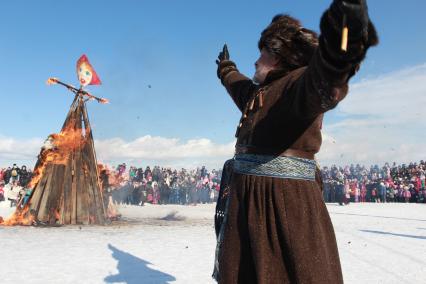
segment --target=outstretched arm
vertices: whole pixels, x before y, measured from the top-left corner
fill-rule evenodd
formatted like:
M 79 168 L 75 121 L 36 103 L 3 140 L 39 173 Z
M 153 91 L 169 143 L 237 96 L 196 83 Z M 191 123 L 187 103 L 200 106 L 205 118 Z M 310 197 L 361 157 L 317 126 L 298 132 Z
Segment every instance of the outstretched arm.
M 219 53 L 218 60 L 216 60 L 218 67 L 217 73 L 218 77 L 227 90 L 233 100 L 242 113 L 246 105 L 253 93 L 257 86 L 248 78 L 239 72 L 234 62 L 229 59 L 229 54 L 226 43 L 223 48 L 222 52 Z
M 298 115 L 305 117 L 314 117 L 335 107 L 346 95 L 348 91 L 348 81 L 358 70 L 361 62 L 365 58 L 368 48 L 377 44 L 378 40 L 375 29 L 369 18 L 366 0 L 334 0 L 330 7 L 322 16 L 320 25 L 321 33 L 319 40 L 319 46 L 309 65 L 292 87 L 291 90 L 294 96 L 294 108 Z M 342 30 L 345 24 L 348 29 L 348 39 L 347 50 L 342 49 Z
M 77 94 L 80 95 L 85 96 L 89 99 L 98 101 L 100 103 L 105 104 L 109 103 L 108 99 L 102 98 L 97 97 L 92 95 L 86 91 L 82 90 L 82 88 L 78 89 L 71 85 L 61 82 L 58 78 L 50 77 L 46 82 L 48 85 L 57 84 L 61 85 L 65 87 L 72 92 L 77 95 Z

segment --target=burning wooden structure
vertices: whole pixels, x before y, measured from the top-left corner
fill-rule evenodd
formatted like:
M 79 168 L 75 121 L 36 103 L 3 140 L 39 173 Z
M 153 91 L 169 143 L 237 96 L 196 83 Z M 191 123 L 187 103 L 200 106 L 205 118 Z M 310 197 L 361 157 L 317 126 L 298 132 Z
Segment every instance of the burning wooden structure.
M 89 84 L 100 85 L 100 80 L 84 54 L 77 63 L 77 72 L 81 85 L 79 89 L 64 83 L 55 78 L 49 78 L 48 83 L 62 85 L 72 92 L 75 96 L 60 133 L 50 135 L 43 146 L 34 169 L 34 175 L 28 186 L 33 189 L 28 201 L 24 205 L 19 203 L 15 212 L 11 217 L 0 223 L 4 225 L 41 225 L 92 224 L 105 224 L 108 219 L 102 193 L 92 132 L 86 107 L 86 100 L 96 100 L 101 103 L 108 103 L 107 99 L 95 97 L 82 89 Z
M 52 138 L 52 147 L 44 148 L 39 156 L 39 160 L 36 165 L 35 173 L 39 175 L 38 180 L 31 181 L 36 185 L 28 203 L 28 209 L 26 213 L 31 215 L 38 222 L 49 224 L 104 224 L 106 220 L 106 214 L 101 190 L 95 150 L 91 128 L 84 99 L 81 95 L 77 94 L 71 106 L 60 133 Z

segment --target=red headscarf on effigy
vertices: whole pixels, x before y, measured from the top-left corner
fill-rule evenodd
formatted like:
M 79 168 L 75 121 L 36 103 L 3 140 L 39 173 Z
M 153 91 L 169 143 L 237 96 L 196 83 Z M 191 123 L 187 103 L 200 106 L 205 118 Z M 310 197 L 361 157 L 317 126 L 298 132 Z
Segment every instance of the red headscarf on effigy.
M 79 59 L 77 62 L 77 72 L 78 78 L 82 86 L 91 85 L 99 85 L 102 83 L 101 82 L 96 72 L 90 63 L 86 55 L 84 53 Z M 84 72 L 86 76 L 83 76 L 82 72 L 84 71 L 88 71 L 89 73 Z M 89 83 L 86 80 L 88 75 L 90 79 Z

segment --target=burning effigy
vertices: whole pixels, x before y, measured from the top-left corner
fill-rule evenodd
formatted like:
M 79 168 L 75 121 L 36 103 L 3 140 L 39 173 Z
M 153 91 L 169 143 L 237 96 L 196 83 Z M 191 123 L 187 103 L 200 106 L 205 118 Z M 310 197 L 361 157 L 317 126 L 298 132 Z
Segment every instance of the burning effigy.
M 94 145 L 92 129 L 90 124 L 86 106 L 87 100 L 95 100 L 101 103 L 109 103 L 106 99 L 93 96 L 82 88 L 88 85 L 100 85 L 101 81 L 86 56 L 82 55 L 77 63 L 77 72 L 80 88 L 64 83 L 56 78 L 49 78 L 47 84 L 58 84 L 64 86 L 75 95 L 72 103 L 60 133 L 49 135 L 42 147 L 34 169 L 34 175 L 29 185 L 32 190 L 30 195 L 24 204 L 19 203 L 16 210 L 12 216 L 4 220 L 0 219 L 1 225 L 45 225 L 49 226 L 73 224 L 104 224 L 109 220 L 103 198 Z

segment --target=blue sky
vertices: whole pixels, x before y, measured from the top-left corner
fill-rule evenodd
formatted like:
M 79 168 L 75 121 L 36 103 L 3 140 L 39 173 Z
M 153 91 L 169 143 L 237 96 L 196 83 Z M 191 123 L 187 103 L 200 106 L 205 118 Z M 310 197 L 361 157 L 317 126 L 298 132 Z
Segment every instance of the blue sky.
M 224 42 L 228 44 L 231 57 L 243 73 L 252 76 L 254 70 L 253 65 L 258 56 L 257 43 L 260 33 L 276 13 L 288 13 L 300 19 L 305 26 L 318 31 L 320 16 L 332 1 L 164 1 L 17 1 L 0 2 L 0 62 L 1 107 L 0 148 L 0 160 L 9 161 L 14 159 L 31 160 L 31 153 L 14 158 L 12 153 L 2 155 L 1 145 L 12 145 L 19 142 L 24 149 L 26 141 L 36 144 L 50 133 L 59 131 L 73 96 L 68 91 L 58 86 L 46 86 L 45 82 L 48 77 L 55 76 L 70 84 L 76 84 L 75 63 L 81 54 L 86 53 L 104 85 L 88 87 L 92 93 L 109 99 L 111 104 L 102 106 L 92 101 L 88 106 L 95 137 L 107 150 L 106 141 L 120 141 L 120 145 L 134 142 L 148 135 L 166 140 L 177 139 L 172 145 L 188 146 L 192 140 L 210 143 L 214 148 L 227 147 L 233 142 L 233 136 L 239 117 L 238 111 L 217 79 L 215 59 Z M 370 15 L 378 30 L 381 42 L 377 48 L 372 49 L 353 83 L 371 80 L 426 63 L 426 18 L 422 14 L 426 9 L 426 1 L 397 1 L 369 0 Z M 362 111 L 345 112 L 339 107 L 326 115 L 325 127 L 356 117 L 367 117 Z M 145 155 L 134 160 L 143 163 Z M 339 136 L 339 130 L 332 135 Z

